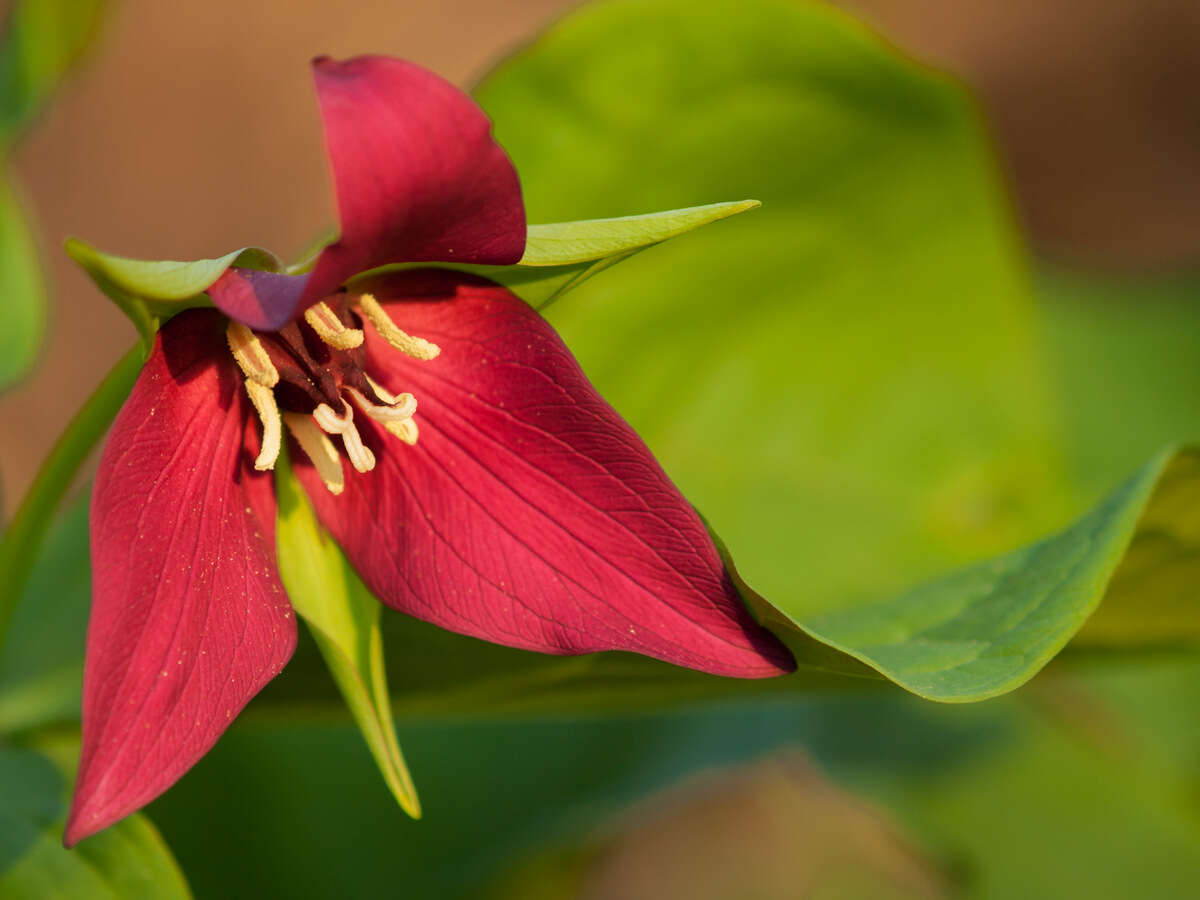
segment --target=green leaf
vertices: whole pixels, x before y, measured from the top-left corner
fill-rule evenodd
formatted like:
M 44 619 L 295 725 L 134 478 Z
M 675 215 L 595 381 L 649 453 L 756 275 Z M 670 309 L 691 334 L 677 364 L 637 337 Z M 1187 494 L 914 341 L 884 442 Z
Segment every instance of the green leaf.
M 76 722 L 79 717 L 84 648 L 90 599 L 90 571 L 88 563 L 88 499 L 86 492 L 62 516 L 45 542 L 15 611 L 0 659 L 0 734 L 13 733 L 56 722 Z
M 181 872 L 153 826 L 141 815 L 133 815 L 68 851 L 60 844 L 66 812 L 70 769 L 78 754 L 78 743 L 72 740 L 43 740 L 36 749 L 0 745 L 0 833 L 0 895 L 5 897 L 54 898 L 89 898 L 119 900 L 123 898 L 186 898 L 191 896 Z
M 804 630 L 868 664 L 909 690 L 932 700 L 977 701 L 1012 690 L 1032 677 L 1088 622 L 1079 642 L 1084 646 L 1106 639 L 1117 646 L 1200 643 L 1200 607 L 1195 602 L 1195 560 L 1200 550 L 1200 450 L 1161 453 L 1081 520 L 1054 537 L 918 587 L 885 601 L 831 613 L 804 621 Z M 1155 604 L 1157 591 L 1146 580 L 1146 553 L 1152 554 L 1154 578 L 1169 578 L 1168 566 L 1179 563 L 1190 587 L 1181 615 L 1191 627 L 1146 628 L 1146 603 Z M 1164 541 L 1170 547 L 1168 561 L 1159 549 Z M 1167 602 L 1180 601 L 1179 591 L 1167 594 Z
M 738 202 L 722 203 L 649 214 L 528 226 L 526 249 L 519 266 L 555 266 L 593 261 L 626 254 L 680 235 L 704 225 L 759 207 L 760 203 L 754 199 Z
M 9 141 L 44 103 L 51 92 L 92 38 L 103 4 L 100 0 L 15 0 L 10 3 L 0 33 L 0 144 Z
M 45 287 L 39 265 L 37 251 L 24 219 L 20 206 L 10 186 L 0 181 L 0 321 L 4 322 L 0 330 L 0 390 L 9 386 L 27 372 L 35 360 L 45 326 Z
M 567 209 L 601 216 L 633 202 L 667 207 L 688 196 L 756 196 L 765 204 L 752 219 L 641 255 L 605 279 L 592 282 L 548 313 L 599 388 L 643 435 L 672 477 L 728 544 L 748 585 L 775 605 L 774 624 L 800 634 L 797 654 L 805 659 L 816 636 L 913 690 L 943 700 L 980 699 L 1023 683 L 1069 640 L 1097 605 L 1115 571 L 1114 590 L 1131 569 L 1117 568 L 1141 515 L 1187 499 L 1164 481 L 1161 497 L 1144 507 L 1167 457 L 1159 457 L 1073 526 L 1084 500 L 1064 462 L 1059 414 L 1035 324 L 1035 310 L 988 145 L 970 100 L 957 85 L 899 58 L 880 40 L 836 10 L 784 0 L 755 0 L 737 17 L 719 3 L 652 0 L 583 8 L 493 75 L 477 92 L 523 176 L 529 214 L 549 220 Z M 1178 564 L 1177 595 L 1191 582 Z M 1150 518 L 1132 546 L 1145 544 Z
M 304 618 L 392 794 L 403 809 L 415 818 L 420 816 L 420 804 L 396 737 L 384 668 L 383 645 L 379 624 L 381 605 L 362 584 L 335 543 L 322 531 L 288 465 L 279 465 L 276 480 L 279 508 L 277 528 L 278 560 L 281 576 L 289 597 L 298 614 Z
M 960 875 L 962 896 L 1024 898 L 1045 884 L 1047 897 L 1190 896 L 1200 869 L 1200 834 L 1193 807 L 1198 717 L 1179 714 L 1199 697 L 1195 663 L 1166 682 L 1159 678 L 1130 693 L 1130 705 L 1140 715 L 1152 704 L 1173 731 L 1146 733 L 1083 691 L 1062 705 L 1093 733 L 1082 735 L 1045 710 L 1044 681 L 1025 695 L 967 706 L 932 705 L 901 693 L 844 696 L 813 694 L 768 704 L 721 705 L 664 716 L 434 719 L 402 723 L 413 768 L 420 772 L 427 816 L 418 824 L 405 819 L 377 786 L 377 775 L 353 753 L 359 736 L 350 728 L 298 717 L 267 723 L 240 720 L 192 773 L 150 809 L 203 896 L 371 894 L 393 890 L 400 872 L 412 896 L 480 897 L 479 889 L 535 851 L 573 846 L 645 817 L 641 803 L 616 820 L 612 814 L 661 787 L 783 748 L 803 747 L 836 781 L 889 808 L 901 827 Z M 762 840 L 760 828 L 725 829 L 726 844 Z M 231 802 L 244 812 L 217 830 L 208 823 L 225 816 Z M 1177 754 L 1178 775 L 1159 763 L 1165 753 Z M 1103 671 L 1118 677 L 1140 674 L 1122 666 Z M 229 868 L 206 865 L 217 857 Z

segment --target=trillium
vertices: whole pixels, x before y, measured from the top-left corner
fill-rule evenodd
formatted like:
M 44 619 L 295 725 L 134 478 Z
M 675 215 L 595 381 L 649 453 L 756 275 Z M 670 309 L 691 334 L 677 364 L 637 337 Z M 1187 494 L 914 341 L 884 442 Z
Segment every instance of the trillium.
M 592 387 L 561 340 L 532 307 L 494 281 L 443 266 L 358 275 L 392 263 L 513 264 L 526 250 L 526 226 L 518 178 L 481 111 L 459 90 L 420 68 L 389 58 L 360 58 L 346 62 L 316 61 L 315 77 L 341 217 L 341 235 L 303 276 L 230 267 L 206 290 L 212 306 L 187 309 L 166 320 L 107 441 L 93 491 L 91 517 L 93 596 L 84 679 L 82 755 L 65 841 L 72 844 L 152 801 L 203 756 L 248 701 L 285 666 L 296 644 L 296 623 L 276 565 L 273 470 L 287 455 L 316 512 L 372 592 L 387 606 L 452 630 L 510 646 L 557 655 L 623 649 L 727 677 L 766 677 L 792 669 L 790 653 L 749 616 L 705 526 L 633 431 Z

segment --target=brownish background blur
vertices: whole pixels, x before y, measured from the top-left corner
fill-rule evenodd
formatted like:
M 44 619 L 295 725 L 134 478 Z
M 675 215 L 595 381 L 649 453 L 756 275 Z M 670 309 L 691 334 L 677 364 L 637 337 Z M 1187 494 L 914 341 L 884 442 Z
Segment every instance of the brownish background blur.
M 287 255 L 298 251 L 333 221 L 333 208 L 307 66 L 310 56 L 379 52 L 405 56 L 466 85 L 572 4 L 569 0 L 362 0 L 333 7 L 317 0 L 116 0 L 90 57 L 21 147 L 15 164 L 43 238 L 54 298 L 48 343 L 39 369 L 24 385 L 0 397 L 0 469 L 5 515 L 10 515 L 46 451 L 99 378 L 133 340 L 132 328 L 69 262 L 60 249 L 62 237 L 76 233 L 108 251 L 153 258 L 199 258 L 254 243 Z M 1200 261 L 1200 52 L 1200 5 L 1193 0 L 973 0 L 845 0 L 897 42 L 922 58 L 958 73 L 979 91 L 1012 181 L 1019 213 L 1040 253 L 1065 260 L 1120 269 L 1169 266 Z

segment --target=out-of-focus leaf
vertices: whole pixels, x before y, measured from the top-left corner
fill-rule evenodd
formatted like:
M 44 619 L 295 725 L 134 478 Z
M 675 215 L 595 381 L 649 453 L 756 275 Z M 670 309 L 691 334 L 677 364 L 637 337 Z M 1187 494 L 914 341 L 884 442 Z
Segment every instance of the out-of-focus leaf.
M 354 749 L 359 739 L 352 728 L 314 722 L 239 722 L 198 766 L 150 809 L 203 896 L 253 897 L 268 893 L 315 897 L 392 890 L 401 880 L 414 896 L 469 897 L 529 855 L 585 843 L 627 803 L 694 773 L 751 760 L 774 748 L 801 744 L 836 781 L 886 806 L 924 852 L 952 869 L 966 897 L 1023 898 L 1036 894 L 1105 898 L 1190 896 L 1200 872 L 1200 830 L 1194 817 L 1195 797 L 1156 757 L 1110 755 L 1132 723 L 1100 721 L 1095 747 L 1013 697 L 967 706 L 928 704 L 897 692 L 887 696 L 808 697 L 654 717 L 522 719 L 516 717 L 401 721 L 408 756 L 421 782 L 426 817 L 419 823 L 407 820 L 377 785 L 377 774 Z M 1163 705 L 1164 721 L 1197 734 L 1195 719 Z M 1163 685 L 1155 681 L 1129 695 L 1136 709 Z M 1194 780 L 1194 756 L 1180 756 L 1180 771 Z M 331 855 L 343 864 L 334 870 L 323 862 Z M 217 816 L 227 825 L 219 830 L 207 826 Z M 204 864 L 221 857 L 224 869 Z
M 0 180 L 0 323 L 0 390 L 10 385 L 27 371 L 35 359 L 44 328 L 45 291 L 35 246 L 27 228 L 21 208 L 10 186 Z
M 196 768 L 149 809 L 203 897 L 215 891 L 230 897 L 366 895 L 402 884 L 413 897 L 468 897 L 533 849 L 586 839 L 597 825 L 627 803 L 690 772 L 752 758 L 779 744 L 803 739 L 851 758 L 878 754 L 881 743 L 894 755 L 897 771 L 947 765 L 948 754 L 967 752 L 991 735 L 986 707 L 952 708 L 970 726 L 934 728 L 928 715 L 909 701 L 902 710 L 858 701 L 840 713 L 827 702 L 805 698 L 784 704 L 752 705 L 661 717 L 522 719 L 513 716 L 400 720 L 407 756 L 421 786 L 424 814 L 419 823 L 407 819 L 377 784 L 378 776 L 354 748 L 359 739 L 353 729 L 291 716 L 288 722 L 238 722 Z M 834 721 L 846 729 L 828 744 L 822 735 Z M 226 863 L 220 871 L 204 862 L 215 857 Z M 220 830 L 207 826 L 216 815 L 224 822 Z
M 45 543 L 12 619 L 0 663 L 0 735 L 51 723 L 76 721 L 79 716 L 82 667 L 90 593 L 90 570 L 88 560 L 88 503 L 85 495 L 67 510 Z
M 8 898 L 45 898 L 113 900 L 136 897 L 150 900 L 191 897 L 182 875 L 154 827 L 141 815 L 132 816 L 67 851 L 61 844 L 71 766 L 78 753 L 77 741 L 44 741 L 37 750 L 0 745 L 0 885 L 0 896 Z
M 1112 483 L 1162 447 L 1173 442 L 1200 440 L 1200 366 L 1195 365 L 1196 349 L 1200 344 L 1200 272 L 1151 277 L 1102 277 L 1055 269 L 1041 272 L 1037 281 L 1042 340 L 1063 425 L 1060 442 L 1065 446 L 1070 476 L 1083 500 L 1090 502 L 1108 490 Z
M 280 466 L 276 479 L 279 508 L 277 527 L 278 560 L 281 576 L 291 602 L 309 628 L 389 788 L 402 808 L 415 818 L 420 816 L 420 803 L 396 738 L 384 665 L 383 645 L 379 624 L 381 606 L 360 581 L 337 546 L 322 530 L 288 466 Z
M 681 198 L 740 195 L 762 199 L 761 211 L 637 256 L 548 313 L 599 388 L 645 437 L 673 478 L 723 537 L 750 586 L 798 617 L 880 597 L 1046 532 L 1069 515 L 1055 458 L 1052 407 L 1044 393 L 1026 283 L 987 144 L 969 100 L 959 87 L 904 60 L 860 25 L 827 6 L 779 0 L 753 0 L 735 16 L 724 3 L 653 0 L 585 6 L 495 72 L 477 92 L 523 177 L 527 206 L 534 219 L 564 218 L 566 209 L 599 216 L 638 207 L 680 205 Z
M 91 39 L 103 4 L 102 0 L 12 0 L 0 26 L 0 146 L 8 142 L 46 100 L 50 93 Z
M 965 896 L 982 898 L 1085 897 L 1095 900 L 1122 900 L 1131 896 L 1189 898 L 1200 875 L 1200 822 L 1193 783 L 1183 782 L 1140 747 L 1142 735 L 1132 723 L 1101 705 L 1081 710 L 1089 690 L 1083 681 L 1083 697 L 1070 700 L 1071 712 L 1096 717 L 1086 738 L 1077 725 L 1008 701 L 999 701 L 1018 739 L 934 773 L 902 777 L 877 772 L 862 780 L 875 795 L 885 800 L 924 844 L 956 863 L 962 872 Z M 1139 690 L 1143 702 L 1155 696 Z
M 630 420 L 728 545 L 749 585 L 778 609 L 773 622 L 823 639 L 919 694 L 943 700 L 977 700 L 1021 685 L 1072 637 L 1101 599 L 1168 457 L 1158 456 L 1074 525 L 1065 525 L 1083 504 L 1062 459 L 1054 393 L 1035 334 L 1031 298 L 986 140 L 961 89 L 902 60 L 864 29 L 832 9 L 782 0 L 755 0 L 733 17 L 720 2 L 649 1 L 605 3 L 572 16 L 491 76 L 478 92 L 524 177 L 527 206 L 540 219 L 559 216 L 566 205 L 601 216 L 631 202 L 670 205 L 681 196 L 756 195 L 765 205 L 754 217 L 638 258 L 548 313 L 600 388 Z M 1113 590 L 1136 572 L 1140 585 L 1163 575 L 1162 559 L 1139 550 L 1166 517 L 1188 507 L 1188 456 L 1171 465 Z M 1173 533 L 1181 558 L 1194 551 L 1186 522 Z M 1175 594 L 1194 581 L 1173 561 Z

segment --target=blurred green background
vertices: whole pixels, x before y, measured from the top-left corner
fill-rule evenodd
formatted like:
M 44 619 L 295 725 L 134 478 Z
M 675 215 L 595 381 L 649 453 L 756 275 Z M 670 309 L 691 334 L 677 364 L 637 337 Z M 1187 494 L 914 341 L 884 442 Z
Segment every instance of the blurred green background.
M 581 7 L 483 79 L 478 94 L 520 170 L 532 221 L 595 217 L 755 196 L 764 209 L 645 252 L 547 310 L 603 393 L 632 422 L 729 545 L 752 587 L 809 615 L 882 598 L 931 575 L 1008 550 L 1066 523 L 1166 443 L 1196 437 L 1200 399 L 1195 265 L 1200 258 L 1200 205 L 1188 166 L 1200 142 L 1186 113 L 1200 19 L 1186 2 L 1069 4 L 858 3 L 851 12 L 790 0 L 737 3 L 618 0 Z M 512 687 L 453 708 L 405 667 L 405 644 L 426 636 L 390 623 L 399 734 L 427 814 L 413 823 L 395 807 L 358 736 L 337 708 L 308 647 L 202 763 L 148 810 L 197 896 L 636 897 L 1190 897 L 1200 874 L 1200 665 L 1187 653 L 1075 656 L 1006 698 L 968 706 L 940 706 L 873 684 L 615 712 L 564 694 L 533 712 L 513 712 Z M 566 10 L 564 3 L 357 4 L 334 19 L 323 3 L 259 4 L 231 19 L 232 3 L 166 4 L 115 2 L 84 65 L 14 153 L 55 288 L 47 356 L 30 382 L 0 397 L 5 508 L 10 509 L 57 429 L 133 335 L 92 289 L 60 266 L 56 243 L 67 230 L 131 255 L 195 258 L 247 243 L 298 249 L 331 214 L 304 60 L 315 53 L 397 52 L 467 83 Z M 87 598 L 85 515 L 77 504 L 48 548 L 0 662 L 0 777 L 15 785 L 33 767 L 55 795 L 66 783 L 22 754 L 35 747 L 69 766 Z M 35 797 L 0 816 L 0 895 L 72 896 L 66 865 L 50 838 L 62 802 Z M 121 839 L 136 850 L 89 853 L 113 896 L 147 895 L 111 872 L 138 871 L 170 896 L 178 880 L 137 821 Z M 432 644 L 453 663 L 494 652 L 498 671 L 528 663 L 463 639 Z M 1192 585 L 1187 585 L 1184 627 L 1196 628 Z

